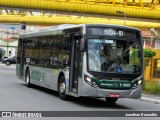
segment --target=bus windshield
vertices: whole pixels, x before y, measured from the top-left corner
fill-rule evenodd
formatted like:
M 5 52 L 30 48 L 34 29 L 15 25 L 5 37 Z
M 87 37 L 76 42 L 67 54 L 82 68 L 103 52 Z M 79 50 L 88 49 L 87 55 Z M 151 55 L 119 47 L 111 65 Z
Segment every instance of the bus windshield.
M 131 74 L 135 73 L 136 74 L 141 73 L 142 63 L 142 58 L 141 43 L 137 40 L 138 41 L 126 40 L 99 39 L 88 39 L 88 45 L 87 49 L 88 53 L 88 70 L 91 71 L 99 72 L 112 73 L 116 73 L 120 74 L 123 73 L 127 74 Z

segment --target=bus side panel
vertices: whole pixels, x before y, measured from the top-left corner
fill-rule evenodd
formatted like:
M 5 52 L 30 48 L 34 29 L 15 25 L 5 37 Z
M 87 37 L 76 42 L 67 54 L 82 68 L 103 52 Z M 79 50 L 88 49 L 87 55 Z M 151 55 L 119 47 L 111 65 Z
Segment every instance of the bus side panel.
M 33 84 L 43 87 L 54 90 L 57 90 L 57 86 L 58 80 L 59 70 L 57 69 L 46 68 L 42 67 L 34 66 L 29 66 L 30 72 L 30 82 Z
M 88 73 L 86 70 L 87 70 L 87 65 L 85 61 L 86 61 L 86 51 L 83 55 L 83 56 L 82 60 L 83 58 L 82 67 L 83 65 L 82 70 L 82 79 L 79 79 L 79 80 L 78 84 L 79 82 L 78 86 L 79 90 L 78 91 L 78 96 L 88 96 L 93 97 L 97 96 L 97 90 L 89 85 L 84 81 L 84 76 L 89 74 Z
M 16 66 L 16 75 L 18 78 L 22 78 L 20 76 L 20 64 L 17 63 Z

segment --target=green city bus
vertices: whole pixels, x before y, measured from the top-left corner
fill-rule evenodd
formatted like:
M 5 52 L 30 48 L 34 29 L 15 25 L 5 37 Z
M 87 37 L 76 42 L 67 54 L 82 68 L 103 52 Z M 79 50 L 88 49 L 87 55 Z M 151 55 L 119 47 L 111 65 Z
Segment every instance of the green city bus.
M 120 98 L 132 98 L 137 99 L 141 97 L 142 88 L 143 80 L 143 45 L 141 37 L 141 33 L 139 29 L 124 26 L 101 24 L 83 24 L 79 25 L 63 25 L 55 26 L 43 29 L 35 32 L 23 34 L 19 38 L 17 55 L 16 74 L 19 78 L 25 81 L 27 86 L 36 85 L 53 90 L 58 91 L 60 99 L 66 99 L 70 96 L 79 97 L 81 96 L 86 97 L 105 98 L 107 103 L 114 103 Z

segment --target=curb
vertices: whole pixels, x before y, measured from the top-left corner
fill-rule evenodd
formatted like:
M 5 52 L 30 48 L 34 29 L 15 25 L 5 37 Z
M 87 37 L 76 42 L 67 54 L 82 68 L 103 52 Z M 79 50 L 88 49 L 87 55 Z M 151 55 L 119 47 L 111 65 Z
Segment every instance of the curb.
M 160 104 L 160 100 L 156 99 L 149 98 L 145 97 L 141 97 L 141 100 L 148 102 L 152 102 L 158 104 Z

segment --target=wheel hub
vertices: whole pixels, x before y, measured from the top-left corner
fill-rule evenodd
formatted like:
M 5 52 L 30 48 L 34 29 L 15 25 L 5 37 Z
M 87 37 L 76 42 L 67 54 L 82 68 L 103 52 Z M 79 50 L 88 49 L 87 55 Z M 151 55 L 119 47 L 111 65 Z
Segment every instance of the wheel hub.
M 65 83 L 61 83 L 60 86 L 60 93 L 64 93 L 65 91 Z
M 26 83 L 29 84 L 29 76 L 27 74 L 26 79 Z

